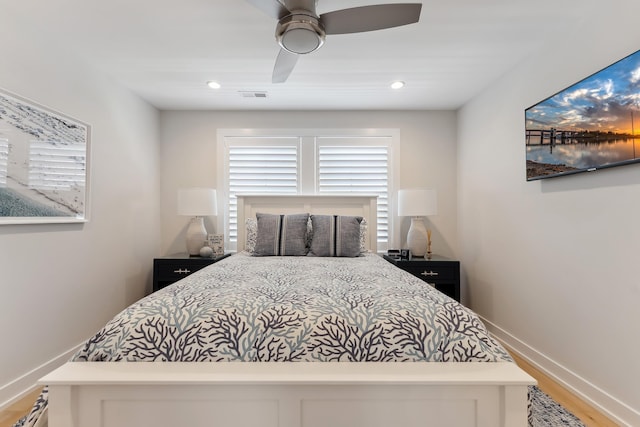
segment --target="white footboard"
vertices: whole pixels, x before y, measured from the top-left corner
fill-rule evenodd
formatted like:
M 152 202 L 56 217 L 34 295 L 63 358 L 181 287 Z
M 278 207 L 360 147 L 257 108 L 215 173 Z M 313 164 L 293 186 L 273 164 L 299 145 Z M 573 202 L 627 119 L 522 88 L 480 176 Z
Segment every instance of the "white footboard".
M 443 427 L 506 427 L 527 426 L 527 387 L 536 381 L 513 363 L 255 363 L 143 363 L 76 362 L 66 364 L 43 378 L 40 383 L 49 385 L 49 427 L 173 427 L 178 426 L 201 427 L 323 427 L 392 426 L 415 427 L 429 425 Z

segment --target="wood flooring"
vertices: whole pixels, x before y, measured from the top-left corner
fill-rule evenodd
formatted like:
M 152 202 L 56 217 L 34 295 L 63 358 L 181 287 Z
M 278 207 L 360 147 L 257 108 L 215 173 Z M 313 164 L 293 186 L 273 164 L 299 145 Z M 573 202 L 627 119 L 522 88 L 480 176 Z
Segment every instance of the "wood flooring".
M 526 371 L 538 381 L 538 387 L 550 396 L 576 416 L 588 427 L 617 427 L 618 425 L 610 420 L 547 376 L 540 371 L 512 352 L 517 364 Z M 12 427 L 15 422 L 28 413 L 39 394 L 40 390 L 38 388 L 0 413 L 0 427 Z
M 587 427 L 618 427 L 619 425 L 615 423 L 593 408 L 559 384 L 533 366 L 513 352 L 511 354 L 518 365 L 536 379 L 538 383 L 538 387 L 544 392 L 581 420 Z
M 40 393 L 41 389 L 37 388 L 21 399 L 10 406 L 5 410 L 0 412 L 0 427 L 11 427 L 21 418 L 29 413 L 33 405 Z

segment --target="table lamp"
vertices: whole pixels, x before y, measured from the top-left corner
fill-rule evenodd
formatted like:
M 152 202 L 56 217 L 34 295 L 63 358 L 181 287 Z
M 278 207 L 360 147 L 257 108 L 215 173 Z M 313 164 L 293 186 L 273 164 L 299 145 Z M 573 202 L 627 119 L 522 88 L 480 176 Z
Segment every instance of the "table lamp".
M 407 245 L 411 252 L 412 256 L 424 256 L 428 259 L 431 259 L 431 230 L 426 229 L 422 217 L 437 214 L 437 199 L 435 190 L 427 189 L 404 189 L 398 191 L 398 216 L 412 216 L 411 223 L 407 236 Z
M 203 217 L 217 215 L 217 205 L 216 190 L 208 188 L 189 188 L 178 190 L 178 215 L 193 217 L 186 231 L 186 242 L 187 250 L 190 256 L 199 255 L 200 249 L 204 246 L 207 236 L 207 231 L 204 225 Z

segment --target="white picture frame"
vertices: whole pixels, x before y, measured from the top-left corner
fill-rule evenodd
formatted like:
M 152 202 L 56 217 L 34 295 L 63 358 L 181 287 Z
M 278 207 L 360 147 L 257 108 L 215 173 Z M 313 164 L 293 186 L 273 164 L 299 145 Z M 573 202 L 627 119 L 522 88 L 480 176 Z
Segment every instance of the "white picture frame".
M 89 221 L 89 197 L 90 125 L 0 88 L 0 224 L 76 223 Z

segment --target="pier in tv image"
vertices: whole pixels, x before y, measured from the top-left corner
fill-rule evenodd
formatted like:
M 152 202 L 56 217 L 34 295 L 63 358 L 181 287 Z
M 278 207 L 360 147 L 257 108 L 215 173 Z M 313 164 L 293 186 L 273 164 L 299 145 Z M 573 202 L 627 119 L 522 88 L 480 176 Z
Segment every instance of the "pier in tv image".
M 640 122 L 640 50 L 525 110 L 525 128 L 527 180 L 533 180 L 554 177 L 632 163 L 640 162 L 640 135 L 636 135 Z

